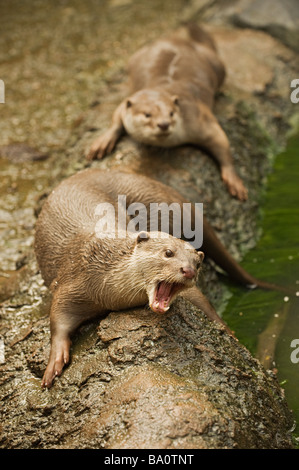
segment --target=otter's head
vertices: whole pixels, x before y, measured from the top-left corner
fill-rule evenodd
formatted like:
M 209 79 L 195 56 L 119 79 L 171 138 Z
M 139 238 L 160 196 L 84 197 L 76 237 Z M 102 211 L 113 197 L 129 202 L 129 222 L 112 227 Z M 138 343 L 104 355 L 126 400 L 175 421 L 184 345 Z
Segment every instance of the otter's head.
M 127 133 L 133 137 L 137 141 L 145 144 L 157 146 L 167 146 L 176 145 L 176 135 L 180 130 L 181 122 L 178 96 L 172 96 L 166 92 L 162 92 L 154 90 L 140 90 L 125 101 L 125 111 L 123 114 L 123 123 Z
M 138 235 L 134 253 L 138 260 L 139 273 L 144 283 L 149 302 L 150 308 L 157 313 L 165 313 L 169 308 L 173 301 L 180 292 L 195 285 L 197 275 L 204 257 L 203 252 L 197 252 L 189 243 L 166 234 L 161 237 L 161 232 L 142 232 Z

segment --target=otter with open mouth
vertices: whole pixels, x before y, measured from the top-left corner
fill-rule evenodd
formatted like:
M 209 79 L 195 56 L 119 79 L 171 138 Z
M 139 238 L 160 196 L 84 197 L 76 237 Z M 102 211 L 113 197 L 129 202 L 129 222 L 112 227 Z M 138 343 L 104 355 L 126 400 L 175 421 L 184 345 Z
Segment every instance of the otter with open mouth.
M 50 389 L 56 376 L 60 375 L 64 366 L 69 362 L 69 351 L 71 343 L 71 336 L 82 322 L 112 311 L 136 307 L 148 304 L 153 312 L 165 315 L 178 294 L 188 297 L 188 291 L 193 291 L 192 298 L 197 298 L 197 305 L 213 320 L 217 319 L 223 324 L 212 306 L 196 287 L 196 279 L 204 256 L 202 252 L 197 252 L 189 243 L 171 236 L 161 238 L 161 232 L 142 232 L 134 237 L 112 239 L 108 238 L 100 239 L 80 227 L 77 234 L 63 245 L 59 247 L 52 245 L 52 253 L 48 252 L 44 244 L 49 221 L 56 223 L 49 215 L 49 206 L 42 214 L 37 227 L 36 252 L 42 274 L 53 295 L 50 315 L 51 335 L 51 348 L 49 360 L 41 385 Z M 55 272 L 54 278 L 50 272 Z
M 61 182 L 51 193 L 44 204 L 36 223 L 35 251 L 42 277 L 52 293 L 52 301 L 50 313 L 51 345 L 49 361 L 42 380 L 42 387 L 51 387 L 56 376 L 61 374 L 64 366 L 69 362 L 70 354 L 71 336 L 82 322 L 112 311 L 147 305 L 156 313 L 165 314 L 177 296 L 181 295 L 195 304 L 212 320 L 220 323 L 230 331 L 208 300 L 196 286 L 196 281 L 204 256 L 203 252 L 197 250 L 188 242 L 164 233 L 143 231 L 138 234 L 112 237 L 100 237 L 95 230 L 97 220 L 95 208 L 101 203 L 111 203 L 117 209 L 118 194 L 127 194 L 129 203 L 136 201 L 147 203 L 147 198 L 142 196 L 142 192 L 147 193 L 150 201 L 154 202 L 156 198 L 170 198 L 171 189 L 149 178 L 112 171 L 89 169 L 80 172 Z
M 149 296 L 149 303 L 150 307 L 154 312 L 159 313 L 164 313 L 169 310 L 171 302 L 172 302 L 176 295 L 187 287 L 187 285 L 180 283 L 174 283 L 172 284 L 163 280 L 158 282 L 154 291 L 153 298 L 151 301 L 151 296 Z
M 198 252 L 188 241 L 172 236 L 173 219 L 169 226 L 169 235 L 164 233 L 144 231 L 134 236 L 104 237 L 99 236 L 95 228 L 97 222 L 96 207 L 103 202 L 113 205 L 117 217 L 119 195 L 126 195 L 126 209 L 132 204 L 138 202 L 149 208 L 151 203 L 165 203 L 169 205 L 176 201 L 181 208 L 187 201 L 176 190 L 146 176 L 112 170 L 87 169 L 77 173 L 61 182 L 52 192 L 44 204 L 36 223 L 35 252 L 43 279 L 53 294 L 50 313 L 51 343 L 50 358 L 42 382 L 43 387 L 51 387 L 54 378 L 62 373 L 63 368 L 69 361 L 71 336 L 82 322 L 108 312 L 147 305 L 158 314 L 165 314 L 177 296 L 181 295 L 203 311 L 209 319 L 223 325 L 230 334 L 233 334 L 217 313 L 209 301 L 196 286 L 196 279 L 205 254 L 210 257 L 235 281 L 250 288 L 259 287 L 284 291 L 284 289 L 255 278 L 243 269 L 234 259 L 218 238 L 207 220 L 203 217 L 203 252 Z M 196 223 L 197 214 L 195 210 L 191 214 L 192 225 Z M 127 221 L 131 220 L 126 210 Z

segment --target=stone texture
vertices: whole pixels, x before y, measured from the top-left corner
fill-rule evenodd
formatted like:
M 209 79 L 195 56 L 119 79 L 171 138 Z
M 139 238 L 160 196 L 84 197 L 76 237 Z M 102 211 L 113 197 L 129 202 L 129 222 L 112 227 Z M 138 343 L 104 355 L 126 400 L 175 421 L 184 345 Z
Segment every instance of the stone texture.
M 157 316 L 146 309 L 114 313 L 80 328 L 73 340 L 72 362 L 51 390 L 41 390 L 40 383 L 49 352 L 49 297 L 32 258 L 32 238 L 27 237 L 26 244 L 29 254 L 26 281 L 7 291 L 5 286 L 1 307 L 1 332 L 5 345 L 5 363 L 1 365 L 1 413 L 0 446 L 4 448 L 233 448 L 291 448 L 292 444 L 290 433 L 292 418 L 281 390 L 274 375 L 264 370 L 245 348 L 216 325 L 210 324 L 199 311 L 183 300 L 177 301 L 167 316 Z M 239 30 L 210 25 L 210 29 L 215 33 L 220 52 L 226 61 L 228 70 L 227 80 L 217 100 L 215 112 L 229 137 L 237 167 L 250 190 L 250 200 L 244 204 L 231 198 L 222 184 L 217 166 L 204 152 L 191 146 L 170 150 L 143 148 L 126 137 L 119 143 L 113 155 L 91 165 L 102 168 L 120 168 L 147 174 L 173 186 L 191 200 L 204 202 L 204 211 L 222 240 L 237 259 L 254 244 L 257 237 L 256 223 L 260 193 L 274 153 L 284 143 L 288 119 L 292 112 L 289 96 L 289 79 L 293 77 L 299 57 L 264 32 Z M 86 166 L 84 154 L 95 136 L 107 127 L 114 107 L 126 93 L 125 86 L 120 86 L 120 81 L 126 81 L 123 71 L 108 80 L 92 107 L 81 116 L 62 154 L 45 161 L 52 175 L 51 187 L 64 177 Z M 218 277 L 213 263 L 206 260 L 204 276 L 200 281 L 202 288 L 220 312 L 226 291 Z M 20 241 L 16 237 L 10 243 L 10 250 L 17 252 Z M 14 266 L 7 264 L 6 269 L 13 270 Z
M 236 12 L 232 17 L 232 21 L 237 25 L 266 31 L 279 39 L 288 46 L 292 48 L 297 52 L 299 48 L 299 3 L 295 0 L 256 0 L 254 1 L 247 1 L 241 10 Z
M 297 51 L 299 47 L 299 5 L 297 0 L 220 0 L 213 1 L 208 0 L 192 0 L 185 14 L 188 18 L 193 17 L 200 21 L 208 21 L 217 24 L 221 24 L 225 23 L 241 27 L 257 29 L 262 30 L 277 38 L 289 47 Z

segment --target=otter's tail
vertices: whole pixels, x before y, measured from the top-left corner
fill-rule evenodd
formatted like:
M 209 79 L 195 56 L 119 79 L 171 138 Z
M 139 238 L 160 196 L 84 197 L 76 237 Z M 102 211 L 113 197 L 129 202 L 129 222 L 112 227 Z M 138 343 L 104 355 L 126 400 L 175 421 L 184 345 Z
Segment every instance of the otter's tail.
M 212 37 L 209 32 L 205 30 L 202 26 L 198 26 L 196 23 L 192 22 L 184 22 L 183 24 L 182 22 L 182 27 L 186 29 L 189 37 L 191 39 L 194 41 L 201 43 L 212 49 L 213 51 L 217 51 L 216 45 Z
M 295 295 L 295 292 L 290 289 L 257 279 L 251 275 L 241 267 L 226 249 L 216 235 L 213 229 L 204 218 L 204 226 L 203 230 L 204 236 L 204 242 L 201 248 L 205 253 L 235 281 L 251 289 L 258 287 L 269 290 L 275 290 L 291 295 Z

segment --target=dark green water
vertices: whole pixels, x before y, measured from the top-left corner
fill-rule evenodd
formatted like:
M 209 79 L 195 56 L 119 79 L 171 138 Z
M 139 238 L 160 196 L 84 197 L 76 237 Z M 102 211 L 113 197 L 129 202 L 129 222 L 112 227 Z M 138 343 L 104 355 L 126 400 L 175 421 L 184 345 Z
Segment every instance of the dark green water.
M 290 346 L 293 339 L 299 339 L 299 297 L 261 290 L 250 291 L 237 287 L 230 287 L 232 296 L 224 313 L 224 317 L 239 339 L 268 368 L 277 369 L 278 378 L 284 389 L 289 406 L 293 410 L 297 425 L 294 433 L 297 443 L 299 440 L 299 363 L 292 363 L 291 354 L 294 349 Z M 242 263 L 243 267 L 260 279 L 264 279 L 299 291 L 299 193 L 298 186 L 299 164 L 299 135 L 291 138 L 285 151 L 276 157 L 274 168 L 268 179 L 267 191 L 262 206 L 263 208 L 261 218 L 262 235 L 256 247 L 247 254 Z

